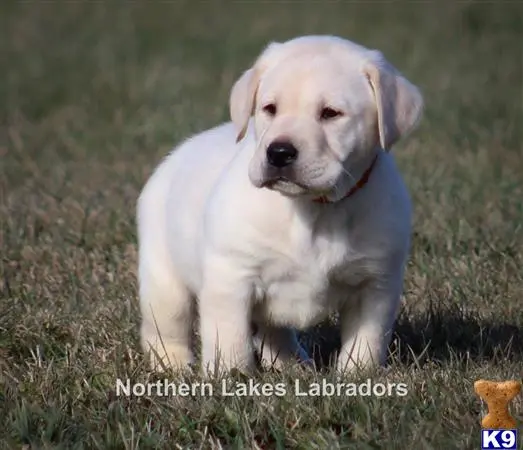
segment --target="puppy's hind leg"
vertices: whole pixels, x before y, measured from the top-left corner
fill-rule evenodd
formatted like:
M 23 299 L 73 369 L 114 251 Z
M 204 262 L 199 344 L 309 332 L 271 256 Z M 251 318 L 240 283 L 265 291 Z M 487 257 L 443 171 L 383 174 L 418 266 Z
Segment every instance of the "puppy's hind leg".
M 166 227 L 167 221 L 164 200 L 170 181 L 167 164 L 163 164 L 146 184 L 138 200 L 137 207 L 137 223 L 139 251 L 138 268 L 138 279 L 141 314 L 141 344 L 144 351 L 150 354 L 152 367 L 156 370 L 167 368 L 180 368 L 190 364 L 193 360 L 191 349 L 193 313 L 193 298 L 182 278 L 178 273 L 169 253 Z
M 191 346 L 193 315 L 193 299 L 191 294 L 183 283 L 174 276 L 168 278 L 151 274 L 148 269 L 141 264 L 140 269 L 140 303 L 142 316 L 141 331 L 141 342 L 143 350 L 150 355 L 151 365 L 153 369 L 160 371 L 166 368 L 180 369 L 192 363 L 193 357 Z

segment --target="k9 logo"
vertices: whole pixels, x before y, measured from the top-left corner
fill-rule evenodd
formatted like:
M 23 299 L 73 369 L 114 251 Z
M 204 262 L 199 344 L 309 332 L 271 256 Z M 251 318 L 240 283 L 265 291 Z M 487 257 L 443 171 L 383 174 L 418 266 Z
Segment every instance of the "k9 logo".
M 484 450 L 498 449 L 511 450 L 517 450 L 517 429 L 510 430 L 506 430 L 484 429 L 481 432 L 481 449 Z

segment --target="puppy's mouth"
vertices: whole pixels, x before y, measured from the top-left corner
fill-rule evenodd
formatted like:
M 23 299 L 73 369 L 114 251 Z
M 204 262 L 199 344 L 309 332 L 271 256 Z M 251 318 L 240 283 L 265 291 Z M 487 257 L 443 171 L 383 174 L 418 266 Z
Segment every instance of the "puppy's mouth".
M 304 188 L 304 186 L 302 186 L 298 183 L 288 178 L 283 176 L 278 176 L 280 177 L 276 177 L 269 179 L 265 180 L 261 185 L 262 188 L 268 188 L 270 189 L 277 185 L 282 185 L 293 184 Z
M 297 198 L 295 197 L 314 198 L 326 194 L 328 191 L 324 189 L 320 190 L 288 178 L 283 176 L 272 178 L 263 182 L 260 187 L 275 191 L 286 197 Z
M 285 195 L 292 196 L 296 196 L 305 194 L 309 192 L 309 188 L 300 183 L 283 176 L 279 176 L 264 181 L 261 185 L 262 188 L 266 188 L 272 190 L 277 191 Z
M 309 197 L 313 198 L 324 195 L 332 190 L 334 184 L 322 182 L 321 178 L 317 178 L 304 179 L 296 171 L 291 168 L 286 168 L 283 170 L 275 170 L 269 167 L 264 169 L 261 173 L 255 173 L 256 176 L 250 178 L 256 188 L 264 188 L 278 192 L 284 196 L 293 197 Z M 311 172 L 311 176 L 318 174 Z

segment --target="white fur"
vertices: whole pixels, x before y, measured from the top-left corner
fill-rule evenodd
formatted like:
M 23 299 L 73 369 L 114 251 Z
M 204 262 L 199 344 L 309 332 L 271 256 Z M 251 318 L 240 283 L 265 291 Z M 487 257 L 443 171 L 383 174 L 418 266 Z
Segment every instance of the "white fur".
M 232 88 L 230 104 L 232 121 L 197 135 L 178 146 L 159 166 L 145 186 L 138 201 L 139 285 L 142 315 L 141 344 L 151 352 L 154 366 L 160 361 L 177 368 L 193 361 L 190 339 L 196 311 L 199 310 L 203 368 L 214 369 L 219 358 L 221 367 L 248 370 L 254 366 L 253 347 L 258 346 L 264 361 L 280 365 L 292 358 L 308 359 L 296 340 L 294 329 L 310 328 L 335 311 L 340 315 L 342 346 L 337 365 L 341 371 L 383 363 L 399 304 L 411 231 L 411 207 L 408 194 L 388 148 L 415 127 L 423 109 L 421 93 L 395 70 L 380 53 L 332 36 L 309 36 L 270 46 Z M 267 164 L 266 147 L 277 139 L 293 142 L 300 155 L 282 181 Z M 379 156 L 367 184 L 348 198 L 343 197 L 369 166 L 377 152 Z M 341 116 L 326 121 L 319 117 L 324 105 L 343 112 Z M 262 108 L 272 102 L 278 106 L 274 118 Z M 312 199 L 325 194 L 333 203 L 321 204 Z M 253 340 L 252 323 L 258 330 Z

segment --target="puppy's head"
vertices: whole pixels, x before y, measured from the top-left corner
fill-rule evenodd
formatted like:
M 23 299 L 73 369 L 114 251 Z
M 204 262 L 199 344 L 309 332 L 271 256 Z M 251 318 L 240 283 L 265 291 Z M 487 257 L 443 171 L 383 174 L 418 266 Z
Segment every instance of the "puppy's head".
M 250 69 L 246 71 L 234 85 L 230 99 L 230 111 L 232 120 L 237 128 L 239 141 L 245 134 L 252 116 L 257 147 L 249 168 L 249 176 L 254 186 L 275 189 L 288 196 L 313 196 L 329 194 L 334 200 L 340 198 L 355 183 L 370 161 L 377 147 L 388 149 L 416 126 L 424 103 L 418 89 L 405 79 L 388 63 L 380 52 L 370 50 L 346 40 L 329 36 L 309 36 L 269 45 Z

